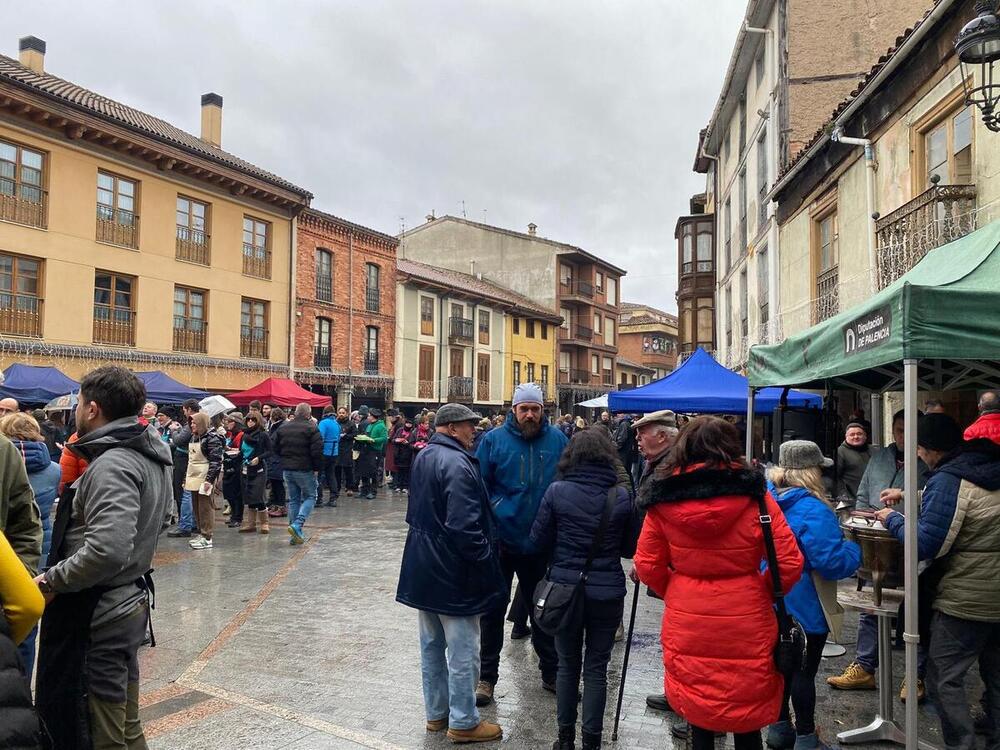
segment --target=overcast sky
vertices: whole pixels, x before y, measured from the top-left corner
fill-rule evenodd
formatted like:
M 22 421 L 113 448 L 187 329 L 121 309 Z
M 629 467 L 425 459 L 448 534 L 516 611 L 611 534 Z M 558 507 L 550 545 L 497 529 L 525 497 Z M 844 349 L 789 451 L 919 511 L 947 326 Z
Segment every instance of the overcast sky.
M 704 178 L 691 172 L 699 129 L 706 125 L 716 101 L 746 0 L 489 0 L 344 0 L 138 3 L 93 1 L 19 4 L 0 50 L 16 59 L 18 37 L 31 34 L 47 40 L 46 70 L 199 134 L 201 94 L 212 90 L 224 96 L 223 148 L 314 192 L 313 206 L 390 234 L 421 224 L 427 213 L 465 215 L 471 219 L 521 231 L 534 221 L 540 235 L 581 246 L 628 270 L 622 298 L 675 311 L 676 267 L 675 220 L 687 211 L 689 196 L 704 189 Z

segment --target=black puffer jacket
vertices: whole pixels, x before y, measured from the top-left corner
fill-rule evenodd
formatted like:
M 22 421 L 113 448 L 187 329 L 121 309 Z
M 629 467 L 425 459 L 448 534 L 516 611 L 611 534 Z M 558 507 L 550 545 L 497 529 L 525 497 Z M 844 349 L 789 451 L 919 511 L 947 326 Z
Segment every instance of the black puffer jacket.
M 37 750 L 50 747 L 45 736 L 40 727 L 40 722 L 33 706 L 30 690 L 22 669 L 16 647 L 11 639 L 9 626 L 0 610 L 0 748 L 7 750 Z
M 296 418 L 284 424 L 273 437 L 272 449 L 279 457 L 284 471 L 319 471 L 324 467 L 323 450 L 323 440 L 315 424 L 309 419 L 300 419 Z
M 339 449 L 336 462 L 338 466 L 352 467 L 354 464 L 353 452 L 354 448 L 354 440 L 357 433 L 357 426 L 350 418 L 343 421 L 338 420 L 341 430 Z
M 574 583 L 578 580 L 602 516 L 609 492 L 618 482 L 616 471 L 611 466 L 588 464 L 575 467 L 564 476 L 550 485 L 543 498 L 530 535 L 532 544 L 538 551 L 551 552 L 552 567 L 549 580 L 562 583 Z M 626 592 L 625 576 L 620 558 L 632 558 L 642 526 L 642 514 L 635 509 L 628 491 L 619 485 L 616 489 L 616 498 L 602 542 L 594 557 L 586 585 L 586 596 L 599 601 L 625 597 Z

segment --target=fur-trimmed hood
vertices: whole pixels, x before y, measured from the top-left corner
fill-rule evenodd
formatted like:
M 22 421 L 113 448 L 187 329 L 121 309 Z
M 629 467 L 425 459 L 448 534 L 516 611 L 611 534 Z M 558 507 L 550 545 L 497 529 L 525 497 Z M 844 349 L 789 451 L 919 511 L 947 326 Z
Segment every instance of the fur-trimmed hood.
M 701 468 L 677 474 L 668 474 L 665 470 L 666 466 L 661 465 L 656 471 L 650 481 L 643 487 L 637 500 L 637 505 L 644 510 L 660 503 L 690 500 L 703 500 L 723 496 L 747 496 L 753 498 L 762 497 L 766 492 L 765 478 L 761 473 L 747 468 L 720 469 L 712 468 Z

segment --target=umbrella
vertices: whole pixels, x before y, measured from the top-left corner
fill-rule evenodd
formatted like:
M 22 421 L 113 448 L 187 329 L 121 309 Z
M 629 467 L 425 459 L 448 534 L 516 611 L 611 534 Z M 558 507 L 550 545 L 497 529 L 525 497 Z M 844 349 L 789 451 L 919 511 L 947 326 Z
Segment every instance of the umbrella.
M 227 412 L 235 408 L 234 404 L 222 395 L 213 395 L 202 399 L 199 403 L 202 412 L 208 415 L 210 418 L 222 413 Z
M 70 410 L 76 407 L 78 402 L 79 397 L 78 393 L 70 393 L 68 394 L 56 397 L 49 401 L 44 407 L 44 411 L 53 411 Z

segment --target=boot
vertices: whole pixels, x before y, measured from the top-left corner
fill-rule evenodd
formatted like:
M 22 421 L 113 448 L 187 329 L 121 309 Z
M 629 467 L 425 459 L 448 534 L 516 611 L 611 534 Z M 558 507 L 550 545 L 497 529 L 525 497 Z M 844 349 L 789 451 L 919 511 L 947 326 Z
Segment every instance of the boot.
M 267 511 L 256 511 L 258 522 L 259 533 L 263 535 L 269 534 L 269 515 Z
M 791 750 L 796 743 L 796 733 L 791 721 L 778 721 L 768 727 L 766 738 L 766 745 L 773 750 Z
M 474 728 L 466 730 L 449 728 L 446 736 L 454 743 L 459 744 L 492 741 L 502 739 L 502 731 L 500 725 L 485 721 L 480 721 L 479 725 Z
M 602 742 L 602 736 L 600 733 L 594 734 L 586 732 L 582 732 L 582 750 L 599 750 Z M 572 750 L 572 745 L 570 745 L 571 750 Z
M 552 750 L 575 750 L 575 732 L 576 728 L 575 725 L 566 727 L 560 726 L 558 730 L 558 738 L 552 746 Z
M 244 515 L 242 524 L 239 529 L 238 533 L 252 533 L 256 531 L 256 521 L 257 511 L 248 508 L 244 508 Z
M 827 678 L 827 683 L 836 689 L 851 690 L 874 690 L 877 686 L 875 675 L 867 671 L 859 663 L 852 663 L 845 670 L 842 675 Z

